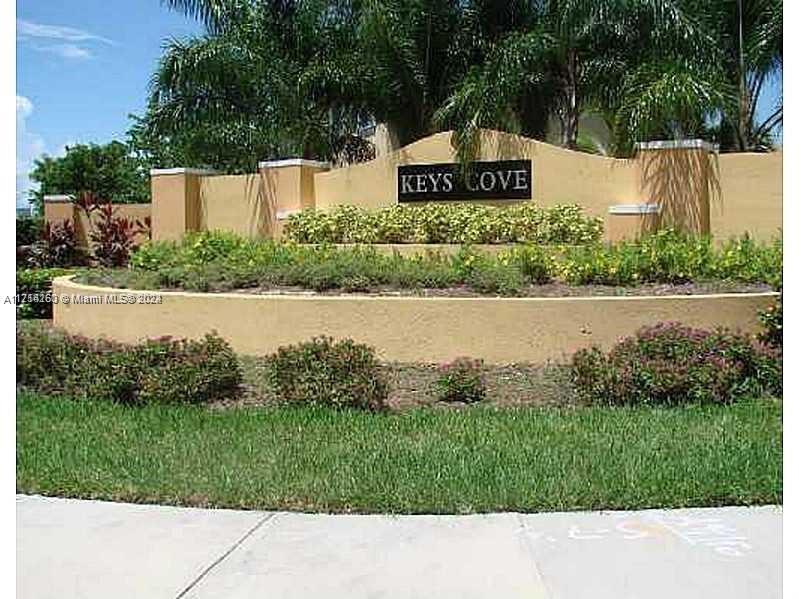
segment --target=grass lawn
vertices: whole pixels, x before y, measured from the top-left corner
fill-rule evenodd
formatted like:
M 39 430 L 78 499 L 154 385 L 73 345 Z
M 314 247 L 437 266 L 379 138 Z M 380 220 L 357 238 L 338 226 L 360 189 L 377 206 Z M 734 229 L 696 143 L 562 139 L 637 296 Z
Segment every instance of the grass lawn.
M 385 414 L 279 407 L 208 410 L 200 407 L 150 407 L 138 409 L 93 402 L 77 402 L 20 392 L 17 399 L 17 488 L 19 492 L 141 502 L 245 508 L 404 513 L 463 513 L 507 510 L 528 511 L 782 503 L 782 403 L 775 400 L 746 401 L 732 406 L 703 406 L 664 409 L 646 408 L 428 408 Z

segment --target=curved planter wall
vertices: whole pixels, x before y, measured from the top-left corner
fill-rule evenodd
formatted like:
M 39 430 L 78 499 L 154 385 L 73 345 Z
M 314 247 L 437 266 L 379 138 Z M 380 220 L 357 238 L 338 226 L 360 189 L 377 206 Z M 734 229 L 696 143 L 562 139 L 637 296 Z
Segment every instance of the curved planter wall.
M 479 357 L 491 363 L 562 361 L 579 348 L 596 344 L 606 348 L 642 326 L 662 321 L 679 321 L 692 326 L 710 328 L 720 325 L 751 332 L 758 328 L 757 311 L 773 303 L 776 293 L 646 297 L 518 298 L 446 298 L 219 294 L 120 290 L 78 284 L 63 276 L 54 280 L 53 293 L 71 300 L 54 304 L 54 325 L 71 333 L 131 343 L 158 336 L 199 337 L 214 329 L 231 343 L 236 352 L 255 355 L 269 354 L 279 346 L 302 341 L 324 334 L 339 338 L 350 337 L 377 347 L 382 360 L 438 362 L 461 356 Z M 154 298 L 161 303 L 140 303 Z

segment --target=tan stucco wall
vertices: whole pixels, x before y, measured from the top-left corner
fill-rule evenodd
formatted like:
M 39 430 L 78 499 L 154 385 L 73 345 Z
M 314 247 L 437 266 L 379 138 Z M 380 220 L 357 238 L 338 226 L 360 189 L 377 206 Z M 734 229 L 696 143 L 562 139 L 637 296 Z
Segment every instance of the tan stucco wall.
M 783 152 L 765 153 L 767 154 L 723 154 L 718 157 L 718 191 L 711 198 L 710 220 L 712 232 L 716 238 L 727 238 L 748 232 L 756 239 L 769 240 L 778 235 L 783 227 Z
M 634 161 L 610 158 L 576 152 L 518 136 L 494 131 L 483 131 L 479 160 L 533 159 L 533 201 L 543 206 L 571 203 L 579 203 L 589 215 L 605 217 L 609 206 L 616 204 L 637 203 L 638 194 L 638 173 Z M 443 132 L 418 141 L 387 155 L 366 163 L 316 174 L 316 208 L 327 209 L 339 204 L 349 204 L 372 208 L 396 205 L 396 174 L 398 165 L 421 163 L 452 162 L 456 161 L 450 132 Z M 487 202 L 504 206 L 510 202 Z
M 201 178 L 199 193 L 200 203 L 199 230 L 218 230 L 229 231 L 247 237 L 264 237 L 270 235 L 273 227 L 272 222 L 274 196 L 268 196 L 261 175 L 246 175 L 208 176 Z
M 186 231 L 191 230 L 190 226 L 196 223 L 196 216 L 188 214 L 187 201 L 188 194 L 192 191 L 190 187 L 190 178 L 183 174 L 162 175 L 151 176 L 152 217 L 152 235 L 154 240 L 179 240 Z
M 702 148 L 640 150 L 634 159 L 617 159 L 577 152 L 507 133 L 483 131 L 478 160 L 531 159 L 533 172 L 532 201 L 547 208 L 558 204 L 579 204 L 588 215 L 604 218 L 608 240 L 635 235 L 636 225 L 631 218 L 611 218 L 607 210 L 614 205 L 657 203 L 661 208 L 659 223 L 664 226 L 675 226 L 725 239 L 748 231 L 757 238 L 769 239 L 780 231 L 782 220 L 782 153 L 717 155 Z M 425 138 L 369 162 L 332 170 L 306 165 L 269 166 L 261 168 L 258 175 L 222 176 L 167 174 L 152 177 L 154 239 L 178 239 L 186 230 L 229 230 L 247 236 L 280 236 L 286 218 L 291 212 L 312 207 L 326 211 L 338 205 L 354 205 L 374 209 L 396 205 L 396 178 L 398 165 L 456 161 L 449 131 Z M 512 201 L 489 201 L 481 203 L 508 206 Z
M 70 202 L 51 202 L 45 201 L 44 206 L 44 218 L 46 223 L 54 224 L 66 220 L 74 224 L 74 214 L 75 210 L 74 205 Z
M 481 358 L 491 363 L 562 361 L 579 348 L 597 344 L 607 348 L 644 325 L 677 320 L 692 326 L 708 328 L 720 325 L 747 331 L 758 330 L 757 311 L 773 303 L 776 294 L 735 294 L 708 296 L 567 298 L 437 298 L 280 295 L 213 294 L 119 290 L 79 285 L 62 276 L 54 281 L 53 292 L 62 296 L 161 295 L 162 304 L 54 304 L 54 325 L 71 333 L 132 343 L 164 335 L 197 338 L 214 329 L 241 354 L 262 355 L 275 351 L 279 346 L 303 341 L 324 334 L 339 338 L 349 337 L 376 347 L 382 360 L 440 362 L 464 355 Z

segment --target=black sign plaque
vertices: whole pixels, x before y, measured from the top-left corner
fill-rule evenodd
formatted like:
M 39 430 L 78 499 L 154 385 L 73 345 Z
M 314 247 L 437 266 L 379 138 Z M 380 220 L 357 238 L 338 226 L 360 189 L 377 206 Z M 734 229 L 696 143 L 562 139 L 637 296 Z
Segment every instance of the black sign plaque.
M 397 177 L 397 194 L 398 202 L 486 200 L 517 200 L 532 199 L 532 162 L 528 160 L 507 160 L 472 162 L 466 176 L 462 175 L 458 165 L 454 163 L 422 164 L 398 166 Z

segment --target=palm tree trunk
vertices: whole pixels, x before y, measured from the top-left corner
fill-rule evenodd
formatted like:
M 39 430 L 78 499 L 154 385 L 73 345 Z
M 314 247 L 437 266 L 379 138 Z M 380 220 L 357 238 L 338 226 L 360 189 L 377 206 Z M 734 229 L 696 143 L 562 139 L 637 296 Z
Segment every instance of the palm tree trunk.
M 567 58 L 563 107 L 560 115 L 561 127 L 561 145 L 570 149 L 577 149 L 577 141 L 579 118 L 579 111 L 577 97 L 577 65 L 576 52 L 570 51 Z
M 739 59 L 739 69 L 738 130 L 737 132 L 739 151 L 746 151 L 749 146 L 750 133 L 749 128 L 750 100 L 746 77 L 745 59 L 743 45 L 743 11 L 742 0 L 738 0 L 738 5 L 739 29 L 738 33 Z

